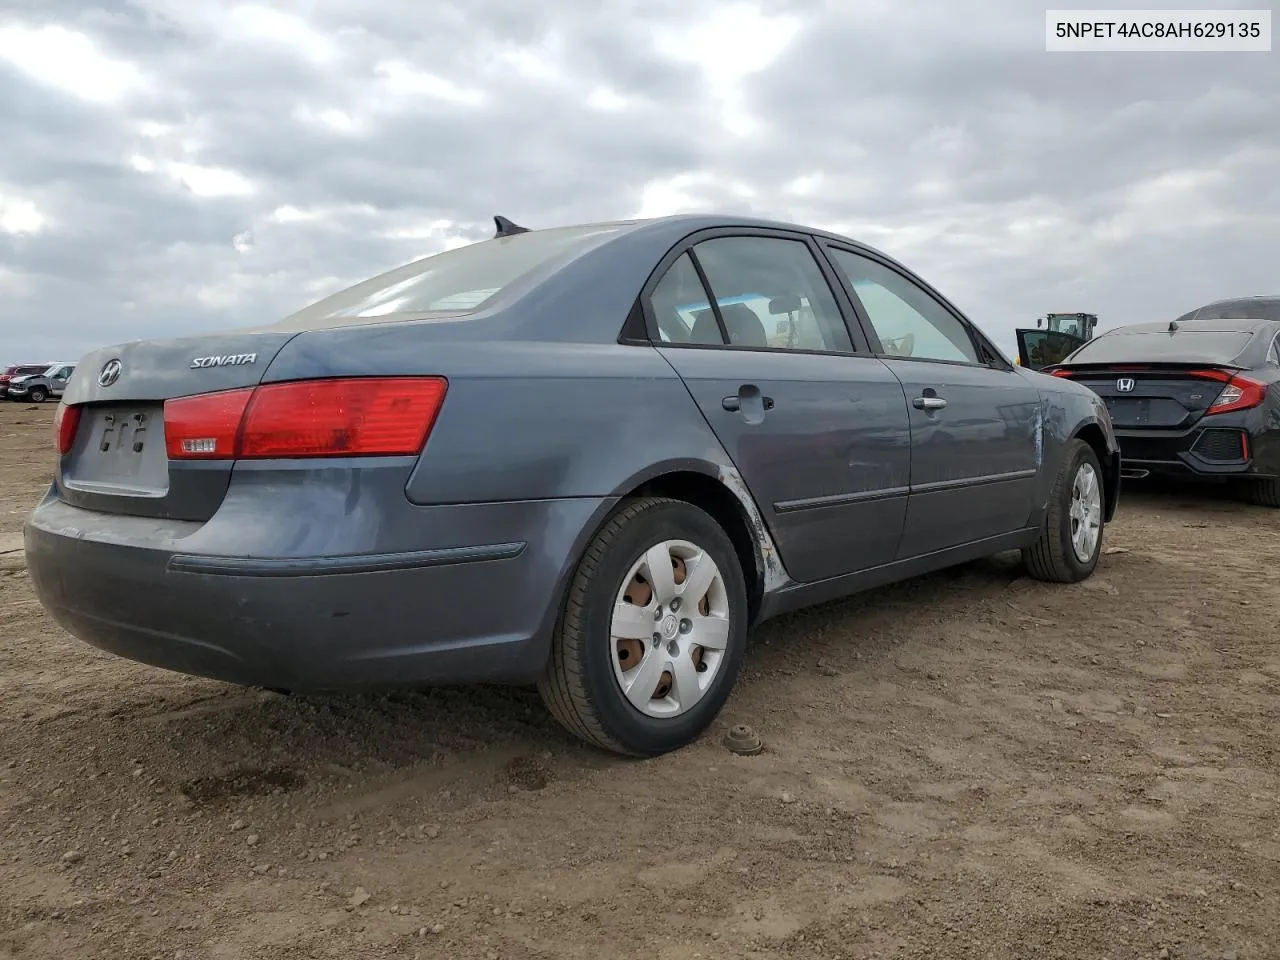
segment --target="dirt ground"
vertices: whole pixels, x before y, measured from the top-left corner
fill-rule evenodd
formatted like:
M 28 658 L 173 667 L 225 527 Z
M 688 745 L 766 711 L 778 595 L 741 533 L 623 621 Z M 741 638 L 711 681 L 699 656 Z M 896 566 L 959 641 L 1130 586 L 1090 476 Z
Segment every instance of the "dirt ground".
M 777 621 L 758 630 L 748 664 L 716 729 L 684 752 L 647 762 L 622 761 L 579 746 L 549 721 L 533 692 L 484 688 L 340 699 L 284 697 L 171 674 L 102 655 L 55 628 L 34 599 L 19 550 L 22 521 L 49 481 L 52 407 L 0 406 L 0 958 L 434 958 L 711 960 L 715 958 L 1256 958 L 1280 956 L 1280 811 L 1278 807 L 1280 513 L 1188 491 L 1127 491 L 1096 576 L 1070 588 L 1025 579 L 1014 556 L 992 559 Z M 767 744 L 758 757 L 731 756 L 719 738 L 733 723 L 751 723 Z

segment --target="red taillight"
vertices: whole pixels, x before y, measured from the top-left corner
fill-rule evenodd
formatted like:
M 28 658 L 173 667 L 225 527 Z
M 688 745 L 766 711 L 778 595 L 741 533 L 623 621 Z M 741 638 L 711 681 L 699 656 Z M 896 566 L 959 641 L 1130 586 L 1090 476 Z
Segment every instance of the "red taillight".
M 1234 376 L 1221 371 L 1196 371 L 1195 375 L 1219 381 L 1225 381 L 1225 385 L 1219 395 L 1206 411 L 1206 415 L 1250 409 L 1261 405 L 1265 398 L 1267 385 L 1239 375 Z
M 1056 369 L 1051 371 L 1052 376 L 1064 378 L 1070 378 L 1073 374 L 1074 371 L 1067 369 Z
M 421 451 L 443 402 L 448 381 L 437 377 L 408 377 L 400 378 L 357 378 L 290 382 L 172 400 L 165 403 L 165 431 L 170 459 L 243 459 L 415 455 Z
M 253 387 L 167 400 L 164 405 L 164 432 L 168 457 L 173 460 L 212 459 L 234 459 L 237 453 L 240 428 L 245 410 L 254 392 Z
M 81 416 L 81 408 L 77 406 L 69 406 L 64 403 L 59 403 L 54 420 L 54 430 L 58 451 L 61 456 L 67 455 L 72 449 Z
M 246 414 L 240 453 L 241 458 L 403 455 L 419 454 L 440 408 L 448 384 L 441 378 L 405 378 L 371 379 L 357 378 L 274 384 L 258 388 Z

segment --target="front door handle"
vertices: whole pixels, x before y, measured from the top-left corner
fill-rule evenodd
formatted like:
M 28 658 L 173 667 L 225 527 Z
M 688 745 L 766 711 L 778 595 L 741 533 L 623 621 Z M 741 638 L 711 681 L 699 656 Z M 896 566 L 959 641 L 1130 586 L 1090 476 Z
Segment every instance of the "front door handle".
M 947 401 L 942 398 L 934 396 L 925 396 L 916 398 L 912 401 L 914 408 L 929 411 L 942 409 L 947 406 Z

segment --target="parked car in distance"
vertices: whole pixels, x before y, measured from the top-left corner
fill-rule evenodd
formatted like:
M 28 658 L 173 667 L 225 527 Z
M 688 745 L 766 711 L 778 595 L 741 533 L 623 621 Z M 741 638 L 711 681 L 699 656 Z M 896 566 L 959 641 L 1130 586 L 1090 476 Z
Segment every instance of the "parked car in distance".
M 43 373 L 50 366 L 47 362 L 38 364 L 28 364 L 8 365 L 0 374 L 0 398 L 8 399 L 8 386 L 13 377 L 24 377 Z
M 1110 329 L 1046 371 L 1092 388 L 1107 403 L 1122 453 L 1124 475 L 1137 478 L 1153 474 L 1236 484 L 1257 504 L 1280 507 L 1280 309 L 1269 318 L 1231 315 L 1265 312 L 1265 305 L 1253 304 L 1238 309 L 1234 306 L 1196 312 L 1169 323 L 1140 324 Z
M 784 612 L 1006 550 L 1021 550 L 1032 577 L 1066 583 L 1090 577 L 1119 494 L 1119 454 L 1103 400 L 1084 386 L 1015 367 L 958 309 L 908 268 L 856 241 L 805 227 L 743 218 L 681 216 L 527 231 L 497 217 L 499 236 L 403 266 L 320 301 L 268 327 L 104 348 L 87 354 L 58 411 L 56 481 L 25 524 L 28 569 L 41 601 L 71 633 L 102 649 L 173 670 L 275 689 L 311 692 L 484 681 L 537 685 L 552 714 L 585 741 L 629 755 L 654 755 L 689 743 L 718 716 L 745 656 L 748 627 Z
M 1177 318 L 1178 324 L 1191 320 L 1248 319 L 1273 320 L 1280 321 L 1280 294 L 1229 298 L 1215 301 L 1188 312 Z
M 56 398 L 62 396 L 69 380 L 76 367 L 76 363 L 57 363 L 46 366 L 40 373 L 13 376 L 7 385 L 6 393 L 9 399 L 14 400 L 42 403 L 52 397 Z

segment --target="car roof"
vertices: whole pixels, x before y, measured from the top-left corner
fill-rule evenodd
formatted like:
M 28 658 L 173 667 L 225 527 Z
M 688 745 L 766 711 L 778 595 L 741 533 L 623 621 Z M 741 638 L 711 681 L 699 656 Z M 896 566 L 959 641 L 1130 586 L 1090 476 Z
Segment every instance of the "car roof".
M 1260 332 L 1275 325 L 1277 321 L 1260 318 L 1249 318 L 1243 319 L 1226 318 L 1222 319 L 1176 320 L 1172 322 L 1158 322 L 1135 324 L 1111 328 L 1098 336 L 1163 333 L 1167 334 L 1181 332 L 1209 332 L 1251 334 Z
M 587 227 L 591 226 L 629 228 L 636 231 L 649 229 L 660 230 L 676 224 L 687 227 L 690 233 L 700 230 L 724 227 L 731 228 L 735 227 L 782 230 L 810 234 L 846 244 L 851 244 L 885 257 L 884 253 L 849 236 L 811 225 L 767 218 L 737 215 L 698 213 L 664 215 L 660 217 L 605 221 L 572 225 Z
M 1195 320 L 1134 324 L 1113 328 L 1082 344 L 1063 362 L 1062 366 L 1084 366 L 1125 362 L 1206 363 L 1235 365 L 1247 368 L 1262 362 L 1272 337 L 1280 331 L 1280 321 L 1250 318 L 1242 319 Z
M 1180 323 L 1203 319 L 1202 314 L 1210 315 L 1227 313 L 1234 314 L 1238 317 L 1280 320 L 1280 294 L 1226 298 L 1207 303 L 1183 314 L 1176 319 Z

